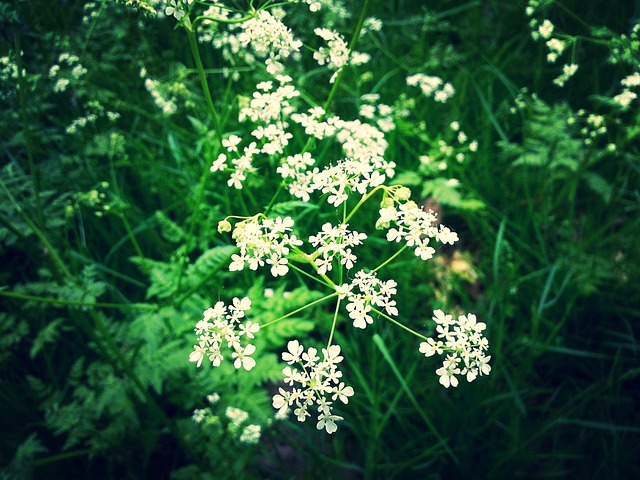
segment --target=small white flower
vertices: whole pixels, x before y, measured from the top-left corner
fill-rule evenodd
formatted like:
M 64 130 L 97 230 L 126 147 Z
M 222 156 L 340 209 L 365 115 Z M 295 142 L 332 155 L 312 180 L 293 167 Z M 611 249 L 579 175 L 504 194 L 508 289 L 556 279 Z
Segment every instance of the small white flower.
M 332 434 L 337 430 L 337 426 L 335 422 L 342 420 L 344 418 L 336 415 L 332 415 L 324 413 L 319 416 L 319 420 L 316 427 L 319 430 L 325 429 L 327 433 Z
M 235 358 L 234 366 L 236 369 L 243 368 L 248 371 L 255 367 L 256 363 L 254 359 L 248 356 L 255 352 L 256 348 L 254 345 L 250 344 L 244 348 L 240 348 L 231 354 L 233 358 Z
M 237 147 L 240 143 L 242 139 L 236 135 L 231 135 L 229 138 L 222 140 L 222 146 L 227 149 L 228 152 L 235 152 L 238 150 Z

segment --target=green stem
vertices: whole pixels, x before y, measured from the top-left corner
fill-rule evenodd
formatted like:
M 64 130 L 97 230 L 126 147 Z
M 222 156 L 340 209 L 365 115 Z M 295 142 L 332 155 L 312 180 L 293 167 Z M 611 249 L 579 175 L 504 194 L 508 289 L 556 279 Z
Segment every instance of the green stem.
M 18 92 L 20 116 L 22 124 L 26 152 L 29 170 L 32 180 L 32 184 L 36 214 L 36 223 L 40 229 L 44 229 L 44 219 L 42 211 L 40 195 L 40 185 L 38 172 L 36 168 L 30 124 L 27 111 L 26 83 L 24 77 L 24 70 L 22 60 L 22 50 L 19 33 L 14 30 L 14 40 L 16 52 L 16 62 L 18 69 Z
M 22 293 L 3 290 L 0 290 L 0 296 L 27 301 L 32 301 L 50 304 L 67 306 L 90 307 L 122 309 L 151 310 L 155 310 L 158 308 L 154 305 L 146 304 L 125 304 L 111 303 L 89 302 L 74 301 L 47 297 L 40 297 Z
M 387 320 L 391 322 L 401 328 L 425 341 L 429 338 L 417 332 L 401 323 L 383 312 L 373 307 L 372 306 L 372 310 Z
M 302 311 L 337 295 L 337 293 L 333 293 L 326 296 L 316 300 L 282 316 L 276 319 L 270 321 L 264 324 L 260 325 L 261 329 L 278 322 L 289 317 L 294 315 Z
M 401 254 L 404 250 L 408 248 L 408 247 L 409 246 L 405 245 L 385 261 L 373 270 L 374 273 L 385 266 L 392 261 Z
M 315 271 L 318 273 L 319 267 L 313 262 L 311 257 L 300 250 L 296 247 L 294 247 L 293 251 L 300 256 L 305 258 Z M 324 274 L 318 274 L 326 283 L 326 285 L 332 288 L 335 287 L 335 283 L 327 276 Z
M 18 213 L 23 219 L 24 221 L 38 238 L 47 251 L 47 254 L 51 256 L 56 270 L 62 275 L 66 277 L 72 277 L 72 275 L 60 257 L 57 251 L 49 241 L 41 230 L 22 209 L 6 186 L 3 180 L 0 177 L 0 187 L 7 195 L 10 201 Z
M 337 323 L 338 314 L 340 306 L 341 300 L 339 296 L 337 301 L 332 322 L 332 324 L 329 337 L 327 344 L 327 350 L 328 350 L 332 343 L 332 341 Z
M 359 19 L 349 44 L 349 52 L 351 53 L 355 47 L 359 38 L 370 4 L 370 0 L 364 0 L 363 6 L 360 13 Z M 331 89 L 323 108 L 327 112 L 336 94 L 344 73 L 344 67 L 342 67 Z
M 235 24 L 242 23 L 255 18 L 255 14 L 250 14 L 241 18 L 229 19 L 225 19 L 203 15 L 199 16 L 195 18 L 191 25 L 195 31 L 197 24 L 203 21 L 207 20 L 212 21 L 217 23 L 228 24 Z
M 102 0 L 100 8 L 98 12 L 90 26 L 89 30 L 87 32 L 81 54 L 79 58 L 81 63 L 83 62 L 89 43 L 100 17 L 104 10 L 106 5 L 106 1 Z
M 127 235 L 133 246 L 137 254 L 140 258 L 144 258 L 144 255 L 141 249 L 133 231 L 125 214 L 123 213 L 118 215 L 121 219 L 124 225 L 127 232 Z M 113 159 L 114 149 L 113 143 L 111 143 L 109 153 L 109 167 L 111 179 L 111 183 L 115 192 L 119 199 L 122 198 L 116 176 L 114 164 Z
M 81 449 L 62 453 L 48 457 L 39 459 L 35 459 L 30 463 L 34 466 L 40 466 L 71 458 L 88 455 L 97 452 L 93 449 Z
M 350 213 L 344 220 L 344 223 L 348 223 L 349 221 L 361 206 L 372 196 L 379 190 L 389 188 L 384 185 L 379 185 L 381 186 L 376 187 L 372 190 L 365 196 L 363 196 Z
M 219 130 L 219 118 L 212 97 L 206 77 L 198 46 L 195 27 L 191 25 L 187 17 L 185 20 L 184 26 L 187 32 L 191 52 L 197 68 L 201 85 L 208 108 L 213 117 L 215 133 L 216 137 L 220 139 L 222 134 Z

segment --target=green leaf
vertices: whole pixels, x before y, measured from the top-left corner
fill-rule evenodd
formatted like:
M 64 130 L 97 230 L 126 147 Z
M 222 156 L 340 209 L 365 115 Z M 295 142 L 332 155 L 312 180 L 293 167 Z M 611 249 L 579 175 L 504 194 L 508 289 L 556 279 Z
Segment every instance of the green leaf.
M 166 298 L 170 297 L 176 293 L 178 288 L 178 280 L 180 268 L 179 264 L 162 262 L 140 257 L 131 257 L 130 260 L 144 273 L 149 277 L 150 284 L 146 294 L 147 299 L 151 298 L 155 296 L 160 299 Z
M 165 239 L 173 243 L 178 243 L 185 237 L 185 233 L 183 229 L 174 222 L 168 218 L 164 212 L 160 210 L 155 212 L 154 216 L 157 223 L 160 228 L 161 234 Z
M 35 358 L 45 345 L 51 343 L 55 343 L 60 335 L 61 325 L 63 325 L 64 319 L 58 318 L 48 323 L 44 329 L 40 329 L 34 341 L 29 353 L 31 359 Z
M 601 176 L 593 172 L 583 172 L 582 177 L 585 181 L 587 185 L 592 191 L 600 196 L 606 204 L 610 203 L 613 193 L 613 189 L 612 185 L 608 182 Z
M 417 172 L 411 171 L 403 171 L 405 172 L 400 172 L 393 178 L 391 183 L 395 185 L 403 185 L 408 187 L 413 186 L 417 186 L 421 184 L 423 180 L 421 176 Z

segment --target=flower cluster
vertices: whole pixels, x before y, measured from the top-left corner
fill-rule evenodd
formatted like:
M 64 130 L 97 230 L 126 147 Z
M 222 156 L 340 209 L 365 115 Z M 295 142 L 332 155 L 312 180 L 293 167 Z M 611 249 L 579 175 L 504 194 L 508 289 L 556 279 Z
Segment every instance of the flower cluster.
M 224 410 L 224 416 L 227 420 L 226 431 L 241 444 L 254 445 L 259 442 L 261 434 L 261 426 L 257 424 L 247 424 L 249 417 L 249 413 L 237 407 L 229 406 Z M 211 427 L 210 432 L 215 434 L 216 430 L 222 427 L 221 417 L 215 414 L 212 407 L 220 400 L 220 396 L 216 393 L 206 396 L 210 406 L 206 408 L 195 409 L 192 415 L 193 421 L 205 427 Z
M 335 124 L 340 118 L 336 116 L 331 116 L 325 121 L 321 121 L 321 118 L 325 116 L 326 112 L 322 107 L 317 106 L 308 109 L 308 113 L 295 113 L 291 115 L 291 119 L 298 124 L 305 128 L 305 133 L 318 139 L 322 139 L 334 135 L 337 128 Z
M 335 165 L 329 166 L 320 171 L 314 170 L 309 187 L 309 191 L 320 191 L 324 194 L 328 195 L 327 202 L 335 207 L 339 206 L 348 199 L 350 193 L 354 191 L 364 195 L 370 190 L 384 183 L 386 177 L 382 174 L 370 163 L 361 161 L 361 159 L 348 158 L 338 161 Z
M 553 80 L 553 82 L 556 86 L 563 87 L 566 82 L 575 74 L 578 68 L 578 64 L 564 64 L 562 74 Z
M 380 95 L 376 94 L 365 94 L 360 97 L 360 100 L 364 103 L 360 106 L 359 113 L 361 117 L 376 121 L 376 125 L 384 132 L 388 132 L 395 129 L 395 123 L 393 119 L 394 109 L 390 106 L 379 102 Z
M 575 39 L 564 40 L 554 35 L 555 26 L 549 19 L 545 19 L 541 22 L 537 19 L 533 17 L 537 9 L 540 5 L 538 0 L 530 0 L 529 5 L 526 10 L 527 17 L 530 17 L 529 25 L 532 30 L 531 35 L 534 40 L 540 40 L 544 41 L 548 51 L 546 59 L 549 63 L 554 63 L 560 58 L 567 48 Z M 553 80 L 554 84 L 562 88 L 568 80 L 575 74 L 578 69 L 578 65 L 573 63 L 568 63 L 563 65 L 561 74 Z
M 335 135 L 347 157 L 323 168 L 311 168 L 315 162 L 308 152 L 287 157 L 277 171 L 288 183 L 289 192 L 294 196 L 308 202 L 311 193 L 318 191 L 328 196 L 328 202 L 336 208 L 347 199 L 349 194 L 354 191 L 364 195 L 372 189 L 380 185 L 395 174 L 395 163 L 384 158 L 387 143 L 382 132 L 373 126 L 359 121 L 346 122 L 334 115 L 323 122 L 318 119 L 325 112 L 321 109 L 311 109 L 308 114 L 293 114 L 290 118 L 305 127 L 307 133 L 320 139 L 330 135 Z
M 87 73 L 87 69 L 79 62 L 79 57 L 75 55 L 67 53 L 63 53 L 59 55 L 57 63 L 52 66 L 49 71 L 49 77 L 56 80 L 53 89 L 54 92 L 59 93 L 64 92 L 73 81 L 78 81 Z M 63 68 L 67 70 L 63 76 L 62 74 L 62 70 Z
M 431 238 L 444 244 L 454 244 L 458 239 L 457 234 L 442 224 L 438 226 L 436 213 L 430 210 L 426 212 L 411 200 L 398 206 L 388 198 L 383 204 L 379 212 L 380 217 L 376 225 L 381 228 L 389 228 L 386 237 L 389 242 L 403 242 L 410 247 L 415 247 L 414 253 L 423 260 L 427 260 L 433 257 L 435 249 L 428 244 Z M 396 226 L 391 227 L 392 223 Z
M 329 69 L 336 71 L 331 78 L 330 83 L 334 82 L 338 74 L 343 67 L 348 64 L 355 65 L 361 65 L 370 61 L 370 55 L 354 51 L 350 51 L 348 45 L 342 36 L 335 31 L 325 28 L 316 28 L 313 32 L 327 42 L 327 47 L 321 47 L 314 53 L 313 58 L 321 65 L 327 64 Z
M 283 418 L 287 416 L 291 408 L 298 421 L 303 422 L 310 416 L 309 409 L 316 404 L 318 414 L 316 427 L 320 430 L 325 429 L 327 433 L 334 433 L 337 429 L 336 423 L 344 418 L 333 414 L 332 405 L 337 400 L 345 404 L 354 393 L 353 387 L 345 385 L 341 380 L 342 374 L 337 365 L 343 360 L 339 345 L 333 345 L 322 349 L 322 358 L 321 362 L 316 348 L 310 346 L 305 353 L 303 346 L 296 340 L 290 340 L 287 346 L 288 351 L 282 353 L 282 358 L 289 366 L 283 368 L 284 382 L 293 388 L 289 390 L 279 387 L 279 393 L 273 396 L 272 404 L 278 411 L 277 417 Z
M 140 78 L 144 80 L 145 89 L 149 92 L 152 97 L 154 102 L 158 108 L 160 108 L 164 115 L 170 116 L 177 112 L 177 100 L 176 96 L 168 92 L 166 87 L 162 85 L 159 81 L 148 77 L 146 67 L 141 67 L 139 74 Z
M 266 123 L 270 123 L 274 121 L 290 115 L 294 110 L 289 101 L 301 94 L 290 83 L 292 80 L 290 76 L 276 76 L 279 84 L 274 91 L 274 85 L 272 81 L 268 81 L 260 82 L 256 87 L 256 92 L 253 93 L 252 98 L 247 105 L 241 105 L 239 116 L 239 121 L 243 122 L 248 119 L 253 122 L 260 121 Z
M 621 84 L 624 88 L 622 92 L 614 97 L 613 100 L 615 102 L 619 105 L 624 108 L 628 107 L 633 100 L 637 98 L 637 94 L 631 88 L 636 88 L 640 86 L 640 71 L 638 71 L 633 74 L 628 76 L 621 80 Z
M 252 160 L 254 155 L 260 152 L 255 141 L 251 143 L 243 148 L 243 154 L 232 159 L 233 171 L 227 181 L 227 186 L 239 189 L 243 189 L 243 181 L 246 180 L 246 174 L 255 170 L 252 164 Z M 222 141 L 222 145 L 226 148 L 229 153 L 238 152 L 238 145 L 241 141 L 240 137 L 232 134 L 230 137 Z M 211 172 L 221 171 L 227 168 L 227 155 L 222 152 L 209 168 Z
M 439 382 L 447 388 L 451 386 L 455 387 L 459 384 L 456 375 L 464 375 L 468 382 L 472 382 L 479 375 L 489 375 L 491 368 L 489 361 L 492 356 L 484 356 L 488 346 L 488 340 L 481 334 L 486 327 L 485 323 L 477 322 L 475 314 L 461 315 L 455 321 L 451 315 L 446 314 L 441 310 L 435 310 L 433 318 L 437 325 L 438 341 L 430 338 L 420 344 L 419 351 L 428 357 L 445 352 L 449 352 L 443 362 L 441 367 L 435 371 L 440 378 Z
M 366 272 L 362 270 L 356 273 L 353 281 L 349 284 L 344 284 L 335 288 L 341 298 L 347 297 L 349 303 L 347 304 L 346 309 L 349 313 L 349 317 L 353 320 L 353 326 L 364 330 L 368 324 L 373 324 L 373 318 L 370 314 L 374 306 L 384 309 L 388 315 L 397 316 L 398 312 L 396 305 L 396 301 L 390 298 L 397 292 L 397 283 L 393 280 L 382 281 L 377 278 L 375 272 Z
M 318 51 L 314 53 L 313 57 L 318 63 L 320 65 L 328 64 L 328 67 L 333 70 L 338 70 L 348 63 L 349 57 L 349 49 L 347 44 L 343 37 L 338 33 L 326 28 L 316 28 L 313 32 L 327 42 L 327 47 L 320 47 Z
M 248 321 L 242 323 L 246 311 L 250 309 L 251 301 L 247 296 L 241 299 L 234 297 L 231 305 L 226 305 L 221 301 L 216 303 L 214 307 L 208 309 L 203 312 L 203 318 L 195 325 L 195 331 L 198 336 L 199 345 L 194 345 L 194 350 L 189 357 L 189 361 L 197 363 L 198 368 L 206 355 L 214 366 L 220 366 L 223 359 L 222 350 L 225 344 L 231 350 L 235 368 L 238 369 L 242 367 L 246 370 L 251 370 L 256 364 L 255 360 L 249 356 L 255 352 L 256 347 L 247 341 L 255 338 L 254 334 L 259 331 L 259 324 Z M 245 341 L 243 346 L 243 336 Z
M 347 269 L 351 269 L 357 260 L 356 256 L 352 252 L 351 247 L 361 245 L 363 240 L 367 238 L 366 234 L 354 231 L 350 231 L 347 224 L 342 224 L 335 226 L 328 222 L 322 226 L 322 231 L 316 235 L 309 238 L 310 244 L 317 248 L 314 263 L 318 268 L 317 272 L 321 275 L 325 274 L 332 269 L 333 260 L 337 256 L 340 260 L 340 264 L 344 265 Z
M 281 72 L 283 67 L 279 60 L 289 57 L 293 52 L 297 52 L 302 46 L 302 42 L 294 38 L 290 29 L 284 25 L 281 21 L 266 10 L 260 10 L 254 18 L 240 24 L 241 31 L 237 37 L 241 46 L 245 47 L 250 45 L 256 54 L 262 58 L 268 57 L 266 63 L 268 73 L 275 74 Z
M 265 262 L 271 266 L 271 274 L 276 277 L 285 275 L 289 269 L 287 256 L 292 248 L 302 245 L 303 242 L 294 235 L 287 232 L 291 232 L 295 221 L 290 217 L 272 219 L 256 216 L 237 223 L 233 231 L 232 236 L 240 250 L 239 254 L 232 254 L 229 271 L 241 271 L 247 263 L 251 270 L 255 270 L 260 266 L 264 266 Z
M 590 145 L 599 138 L 606 136 L 607 132 L 607 128 L 605 118 L 604 116 L 588 112 L 584 109 L 579 109 L 575 117 L 571 117 L 567 119 L 567 123 L 572 125 L 577 123 L 581 125 L 580 133 L 584 138 L 585 145 Z
M 421 73 L 417 73 L 406 78 L 406 82 L 408 86 L 419 87 L 424 95 L 427 97 L 432 97 L 436 102 L 444 103 L 455 94 L 455 89 L 450 83 L 446 83 L 439 77 L 426 75 Z

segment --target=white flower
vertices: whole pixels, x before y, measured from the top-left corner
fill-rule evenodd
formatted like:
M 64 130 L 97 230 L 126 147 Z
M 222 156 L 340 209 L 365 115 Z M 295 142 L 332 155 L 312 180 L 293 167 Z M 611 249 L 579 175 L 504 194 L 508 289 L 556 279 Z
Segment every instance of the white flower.
M 631 102 L 635 99 L 637 98 L 637 94 L 628 90 L 625 90 L 620 94 L 614 97 L 613 101 L 617 103 L 621 106 L 624 107 L 628 107 Z
M 290 340 L 287 345 L 288 352 L 282 352 L 282 359 L 290 365 L 291 365 L 300 361 L 303 350 L 303 346 L 299 344 L 298 340 Z
M 633 74 L 628 76 L 621 81 L 621 84 L 626 87 L 633 87 L 640 86 L 640 72 L 636 72 Z
M 253 425 L 253 424 L 245 427 L 242 432 L 239 438 L 239 442 L 246 444 L 254 445 L 258 443 L 261 435 L 261 429 L 260 425 Z
M 447 388 L 450 386 L 456 387 L 458 384 L 458 379 L 454 375 L 455 373 L 459 373 L 459 371 L 452 370 L 442 367 L 436 370 L 436 374 L 440 376 L 439 383 L 440 383 Z
M 351 386 L 347 386 L 341 381 L 337 388 L 336 386 L 335 392 L 333 396 L 333 400 L 339 399 L 342 403 L 347 404 L 349 399 L 349 397 L 353 396 L 354 392 L 353 388 Z
M 546 39 L 550 38 L 554 28 L 554 25 L 547 19 L 545 19 L 543 23 L 540 25 L 538 30 L 540 34 L 541 37 L 546 40 Z
M 196 367 L 200 367 L 204 358 L 206 351 L 202 344 L 200 345 L 194 345 L 194 351 L 190 353 L 189 360 L 191 362 L 197 362 Z
M 196 333 L 199 337 L 199 344 L 194 346 L 194 350 L 189 357 L 189 361 L 197 363 L 198 368 L 206 355 L 214 366 L 220 366 L 224 359 L 221 350 L 226 343 L 227 348 L 233 349 L 232 356 L 236 368 L 252 369 L 257 362 L 249 356 L 256 351 L 256 347 L 249 343 L 242 345 L 240 338 L 253 339 L 260 328 L 258 324 L 248 321 L 243 325 L 240 320 L 245 317 L 245 312 L 251 308 L 251 302 L 248 297 L 240 298 L 234 297 L 231 305 L 227 306 L 222 302 L 217 302 L 215 306 L 204 311 L 202 320 L 197 323 L 195 329 Z
M 216 160 L 215 160 L 210 168 L 211 173 L 212 172 L 221 171 L 225 169 L 227 167 L 226 162 L 227 158 L 225 154 L 221 153 Z
M 478 322 L 475 314 L 461 315 L 455 321 L 451 315 L 446 314 L 441 310 L 435 310 L 433 319 L 437 323 L 436 330 L 439 339 L 436 341 L 430 338 L 425 342 L 420 343 L 419 351 L 428 357 L 445 352 L 449 353 L 436 373 L 440 377 L 439 382 L 446 387 L 459 385 L 456 375 L 464 375 L 469 382 L 473 381 L 479 375 L 489 375 L 491 368 L 488 363 L 491 357 L 484 354 L 488 347 L 488 340 L 482 336 L 482 332 L 486 327 L 486 323 Z
M 297 363 L 303 371 L 287 366 L 283 370 L 285 384 L 292 386 L 299 384 L 300 388 L 293 388 L 290 392 L 279 387 L 279 393 L 273 396 L 272 404 L 278 411 L 277 416 L 281 418 L 292 408 L 298 421 L 303 422 L 311 415 L 309 410 L 314 404 L 318 412 L 318 429 L 324 429 L 329 433 L 335 432 L 337 428 L 337 422 L 343 418 L 332 413 L 332 402 L 327 398 L 337 399 L 346 404 L 348 400 L 354 393 L 353 388 L 340 381 L 342 374 L 337 365 L 343 360 L 339 345 L 331 345 L 327 348 L 322 348 L 322 362 L 318 354 L 317 348 L 310 347 L 305 353 L 303 346 L 296 340 L 291 340 L 288 344 L 288 352 L 282 352 L 282 359 L 290 365 Z
M 242 139 L 236 135 L 232 135 L 228 138 L 222 140 L 222 146 L 227 149 L 228 152 L 236 152 L 237 150 L 237 146 L 241 143 Z
M 319 430 L 325 429 L 327 433 L 332 434 L 337 430 L 337 426 L 335 422 L 343 419 L 344 418 L 336 415 L 331 415 L 326 413 L 320 414 L 319 420 L 316 427 Z
M 166 16 L 174 16 L 177 21 L 179 21 L 185 16 L 185 12 L 179 4 L 179 0 L 178 1 L 174 0 L 169 0 L 169 6 L 166 7 L 165 12 Z
M 275 409 L 279 410 L 278 415 L 282 416 L 286 415 L 286 414 L 289 409 L 289 404 L 290 394 L 281 387 L 279 389 L 280 393 L 273 396 L 272 401 L 272 405 Z
M 237 370 L 241 367 L 248 371 L 252 369 L 256 364 L 255 360 L 248 356 L 255 352 L 256 348 L 254 345 L 250 344 L 243 348 L 239 348 L 231 354 L 233 358 L 235 358 L 234 366 Z
M 254 323 L 248 320 L 246 323 L 239 326 L 240 331 L 239 336 L 245 335 L 251 339 L 255 338 L 254 334 L 260 330 L 260 327 L 258 323 Z

